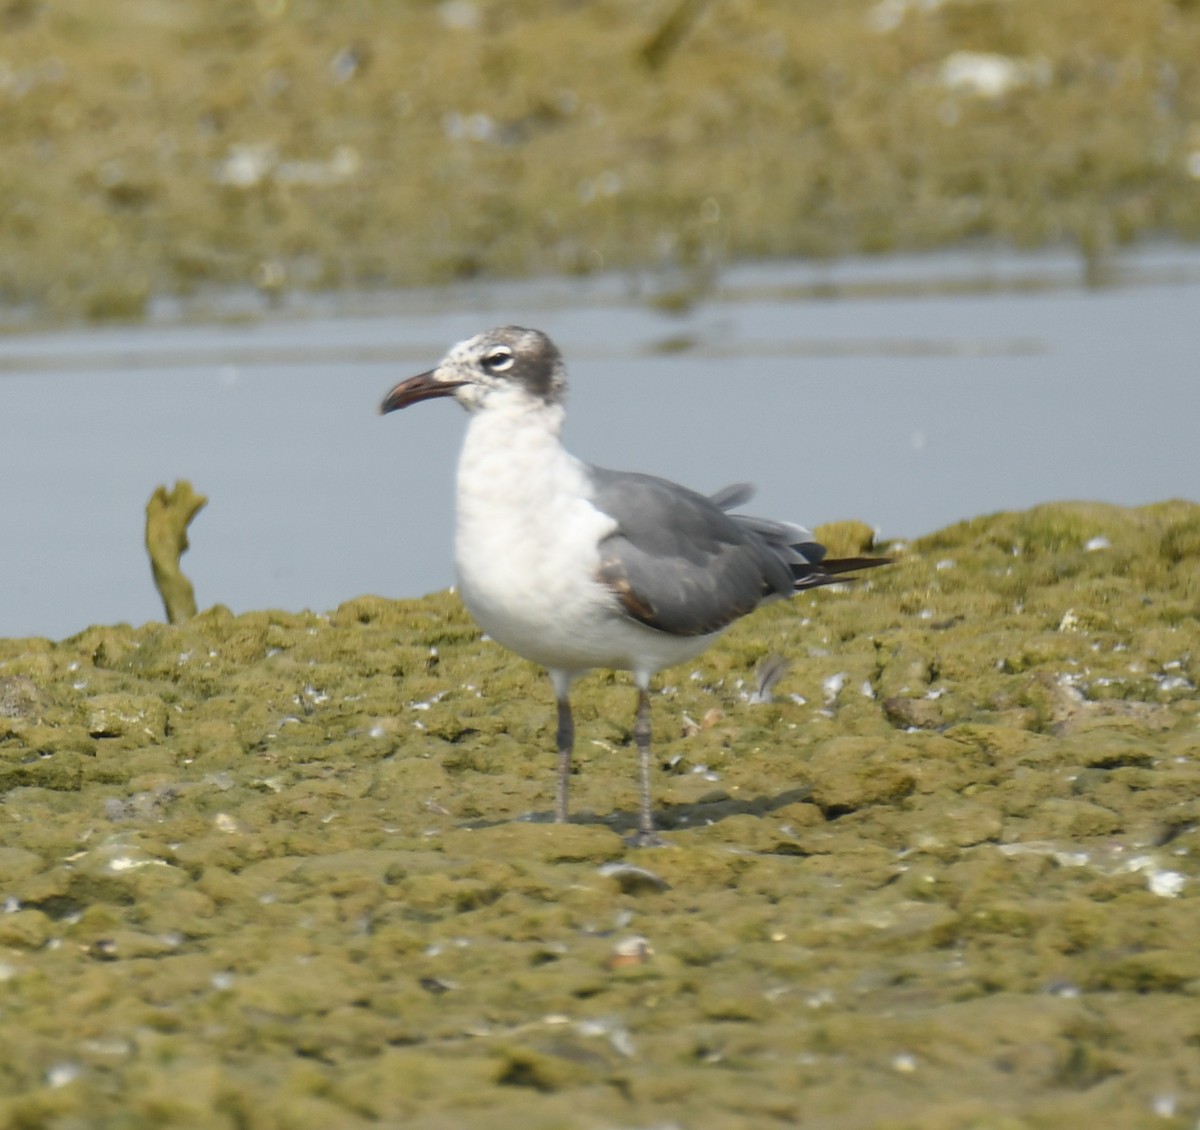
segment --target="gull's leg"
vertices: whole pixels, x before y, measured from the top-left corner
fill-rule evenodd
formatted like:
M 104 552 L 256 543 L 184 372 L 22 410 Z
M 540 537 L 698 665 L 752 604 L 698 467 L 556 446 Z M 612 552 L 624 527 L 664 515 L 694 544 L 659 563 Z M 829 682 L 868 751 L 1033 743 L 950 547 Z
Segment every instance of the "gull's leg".
M 558 756 L 555 807 L 555 822 L 564 823 L 568 821 L 568 787 L 574 741 L 574 731 L 573 718 L 569 702 L 570 676 L 563 672 L 551 671 L 550 676 L 556 693 L 557 713 L 556 745 Z
M 651 804 L 651 758 L 650 745 L 651 733 L 648 677 L 635 676 L 638 684 L 638 703 L 633 732 L 638 751 L 639 761 L 640 796 L 639 823 L 638 832 L 631 842 L 638 846 L 656 846 L 664 843 L 655 832 Z
M 557 744 L 558 758 L 555 812 L 555 822 L 566 823 L 568 819 L 568 785 L 574 741 L 574 732 L 573 719 L 568 698 L 564 697 L 557 700 Z

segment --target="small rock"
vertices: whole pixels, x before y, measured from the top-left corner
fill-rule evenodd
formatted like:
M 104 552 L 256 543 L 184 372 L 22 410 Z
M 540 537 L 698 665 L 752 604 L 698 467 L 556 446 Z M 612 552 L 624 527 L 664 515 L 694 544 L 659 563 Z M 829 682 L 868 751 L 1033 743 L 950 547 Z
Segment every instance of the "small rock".
M 46 697 L 37 684 L 27 677 L 21 675 L 0 677 L 0 717 L 21 720 L 40 721 L 46 706 Z

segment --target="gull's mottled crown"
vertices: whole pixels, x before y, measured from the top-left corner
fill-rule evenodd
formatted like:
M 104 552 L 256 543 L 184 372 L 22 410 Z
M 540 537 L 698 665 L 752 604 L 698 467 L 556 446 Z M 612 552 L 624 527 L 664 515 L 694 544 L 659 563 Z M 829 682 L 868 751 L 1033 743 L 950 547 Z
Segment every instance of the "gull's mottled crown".
M 532 395 L 548 403 L 558 403 L 564 398 L 566 389 L 565 367 L 560 351 L 546 335 L 538 330 L 515 326 L 501 326 L 483 332 L 453 348 L 447 358 L 448 365 L 459 370 L 469 368 L 475 380 L 482 378 L 488 384 L 510 383 L 519 384 Z

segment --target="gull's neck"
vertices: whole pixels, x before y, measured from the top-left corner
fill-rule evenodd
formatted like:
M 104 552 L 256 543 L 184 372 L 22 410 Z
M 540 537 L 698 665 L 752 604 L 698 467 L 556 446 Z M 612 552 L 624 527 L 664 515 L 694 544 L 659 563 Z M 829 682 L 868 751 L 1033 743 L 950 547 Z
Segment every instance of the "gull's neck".
M 544 505 L 565 490 L 576 495 L 586 490 L 584 465 L 564 449 L 560 439 L 565 415 L 564 406 L 524 395 L 494 396 L 487 406 L 472 412 L 458 466 L 458 497 L 461 521 L 463 505 L 482 506 L 502 513 L 516 507 L 526 510 L 532 505 Z

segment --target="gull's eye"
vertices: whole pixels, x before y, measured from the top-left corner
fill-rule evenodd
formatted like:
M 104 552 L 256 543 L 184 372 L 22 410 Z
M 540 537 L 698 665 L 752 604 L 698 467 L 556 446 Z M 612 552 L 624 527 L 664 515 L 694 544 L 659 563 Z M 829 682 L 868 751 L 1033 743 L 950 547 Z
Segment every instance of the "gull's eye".
M 482 365 L 488 372 L 495 373 L 502 372 L 510 368 L 514 362 L 514 353 L 508 346 L 497 346 L 488 352 L 482 359 Z

